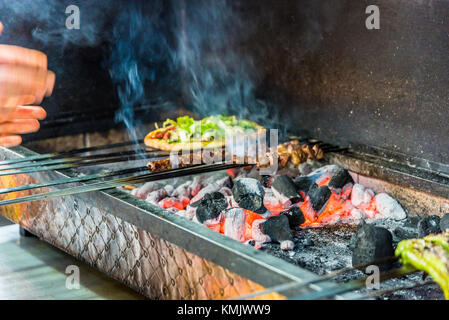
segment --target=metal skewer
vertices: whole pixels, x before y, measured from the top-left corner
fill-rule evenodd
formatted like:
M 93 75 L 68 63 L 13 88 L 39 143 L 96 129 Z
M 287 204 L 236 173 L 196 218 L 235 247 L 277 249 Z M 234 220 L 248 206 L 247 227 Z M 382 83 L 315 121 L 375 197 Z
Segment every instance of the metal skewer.
M 39 154 L 23 158 L 11 159 L 0 161 L 0 165 L 6 165 L 25 162 L 32 161 L 54 158 L 82 153 L 97 151 L 110 149 L 114 148 L 134 145 L 141 144 L 144 140 L 138 140 L 136 141 L 128 141 L 124 142 L 98 146 L 88 147 L 66 151 L 60 152 L 55 152 L 43 154 Z
M 146 156 L 150 159 L 165 157 L 170 154 L 166 153 L 156 152 L 150 152 L 145 154 L 126 156 L 122 156 L 107 158 L 109 157 L 83 162 L 76 161 L 73 163 L 65 163 L 53 165 L 43 166 L 39 166 L 31 168 L 27 168 L 22 170 L 13 170 L 0 172 L 0 176 L 14 175 L 17 174 L 33 173 L 52 170 L 61 170 L 65 169 L 83 167 L 96 165 L 122 162 L 142 159 L 142 156 Z
M 341 283 L 335 284 L 332 288 L 328 290 L 318 291 L 302 296 L 293 297 L 292 299 L 297 300 L 315 300 L 327 298 L 327 297 L 339 295 L 347 292 L 352 291 L 358 290 L 366 286 L 366 280 L 367 279 L 363 278 L 350 281 L 346 283 Z M 396 269 L 391 270 L 380 275 L 380 281 L 385 281 L 393 278 L 397 278 L 411 273 L 416 271 L 415 269 L 407 266 L 403 266 Z
M 60 158 L 42 161 L 29 163 L 8 165 L 0 167 L 0 172 L 3 171 L 15 169 L 22 169 L 31 167 L 51 165 L 62 164 L 67 164 L 85 161 L 86 160 L 111 158 L 115 157 L 133 155 L 143 155 L 151 153 L 157 155 L 159 151 L 149 150 L 151 151 L 139 150 L 129 150 L 127 151 L 123 151 L 111 153 L 103 154 L 98 154 L 83 156 L 72 157 L 64 158 Z M 169 154 L 164 151 L 160 151 L 160 154 L 167 155 Z
M 122 175 L 127 174 L 135 173 L 143 171 L 148 171 L 148 167 L 139 167 L 137 168 L 124 169 L 115 171 L 105 172 L 77 177 L 68 178 L 39 183 L 33 184 L 24 185 L 8 188 L 4 188 L 0 189 L 0 194 L 4 194 L 9 193 L 47 187 L 70 183 L 83 182 L 103 178 Z
M 271 287 L 263 290 L 239 297 L 237 300 L 248 299 L 274 292 L 280 293 L 287 290 L 292 289 L 299 289 L 303 288 L 307 286 L 311 286 L 325 281 L 330 280 L 344 273 L 360 269 L 363 269 L 370 265 L 375 265 L 391 261 L 395 261 L 398 259 L 392 256 L 375 260 L 375 261 L 365 264 L 352 267 L 348 267 L 337 270 L 316 278 L 307 281 L 301 282 L 296 282 L 283 284 Z
M 228 169 L 243 166 L 248 166 L 249 164 L 225 164 L 214 164 L 198 165 L 182 168 L 159 172 L 145 174 L 115 179 L 107 181 L 101 182 L 54 191 L 27 196 L 0 201 L 0 206 L 34 201 L 64 196 L 72 195 L 94 191 L 101 191 L 118 187 L 129 184 L 135 184 L 149 181 L 153 181 L 196 174 Z

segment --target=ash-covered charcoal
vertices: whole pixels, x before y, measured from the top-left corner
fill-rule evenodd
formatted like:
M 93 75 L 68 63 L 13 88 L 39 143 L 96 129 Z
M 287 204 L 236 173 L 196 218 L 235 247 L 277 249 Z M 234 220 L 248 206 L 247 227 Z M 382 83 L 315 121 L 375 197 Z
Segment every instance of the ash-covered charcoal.
M 280 248 L 283 250 L 293 250 L 294 246 L 294 242 L 290 240 L 287 240 L 280 242 Z
M 331 192 L 329 188 L 327 186 L 323 186 L 319 187 L 318 186 L 317 184 L 313 184 L 309 190 L 308 195 L 309 195 L 312 206 L 312 208 L 316 211 L 320 211 L 327 202 L 328 201 L 330 196 L 331 196 Z
M 278 198 L 282 204 L 288 205 L 299 202 L 304 200 L 297 190 L 295 185 L 290 177 L 286 175 L 279 175 L 274 178 L 272 184 L 272 189 L 275 194 Z
M 136 188 L 131 191 L 131 194 L 141 199 L 146 199 L 150 193 L 159 189 L 161 188 L 160 183 L 156 182 L 148 182 L 146 183 L 140 187 Z
M 369 264 L 383 258 L 392 257 L 394 253 L 392 242 L 392 235 L 389 230 L 369 224 L 368 224 L 363 221 L 359 224 L 357 232 L 354 237 L 352 247 L 353 251 L 352 258 L 352 263 L 353 267 Z M 378 264 L 380 270 L 385 271 L 391 268 L 392 262 L 388 261 Z
M 240 242 L 245 242 L 245 223 L 246 215 L 245 211 L 241 208 L 231 208 L 225 212 L 224 234 Z
M 380 193 L 375 196 L 376 207 L 382 217 L 389 218 L 396 220 L 401 220 L 406 219 L 407 215 L 404 210 L 398 202 L 386 193 Z
M 328 185 L 331 188 L 337 188 L 337 189 L 341 188 L 348 183 L 354 183 L 354 182 L 352 178 L 347 169 L 341 168 L 339 168 L 332 177 Z
M 267 188 L 271 188 L 273 179 L 275 178 L 272 176 L 267 175 L 263 175 L 261 178 L 261 182 L 263 186 Z
M 156 205 L 158 205 L 158 202 L 162 200 L 163 198 L 167 197 L 167 193 L 165 189 L 163 188 L 150 192 L 146 198 L 146 201 Z
M 216 192 L 212 192 L 214 193 L 206 194 L 199 202 L 196 212 L 196 217 L 199 222 L 203 223 L 208 220 L 216 219 L 220 214 L 227 206 L 227 202 L 223 194 Z
M 172 194 L 172 196 L 177 197 L 190 197 L 191 189 L 190 191 L 190 186 L 192 183 L 192 181 L 187 181 L 177 187 L 176 187 Z
M 296 187 L 297 191 L 300 191 L 304 193 L 307 193 L 312 185 L 314 184 L 313 179 L 307 176 L 298 176 L 293 181 Z
M 199 192 L 204 186 L 202 179 L 202 177 L 198 175 L 199 176 L 195 176 L 190 186 L 189 185 L 190 192 L 192 197 L 196 196 Z
M 449 213 L 445 214 L 440 220 L 440 228 L 443 232 L 449 229 Z
M 305 218 L 303 213 L 299 207 L 293 207 L 281 213 L 281 215 L 285 215 L 288 219 L 290 228 L 293 229 L 299 226 L 305 222 Z
M 293 240 L 292 233 L 287 216 L 283 215 L 275 216 L 269 218 L 261 224 L 262 232 L 270 237 L 271 241 L 277 242 L 281 242 L 287 240 Z
M 257 242 L 261 242 L 262 243 L 271 241 L 270 237 L 266 234 L 263 233 L 262 228 L 262 224 L 267 220 L 265 219 L 257 219 L 255 220 L 254 220 L 252 225 L 251 228 L 251 235 L 253 239 Z
M 221 188 L 222 187 L 215 183 L 212 183 L 207 185 L 202 189 L 191 199 L 191 203 L 193 204 L 198 202 L 206 195 L 214 192 L 218 192 Z
M 258 180 L 251 178 L 242 178 L 235 181 L 232 191 L 234 199 L 238 204 L 242 208 L 252 211 L 261 215 L 265 215 L 270 212 L 265 208 L 263 201 L 264 193 L 263 188 L 261 184 Z
M 436 234 L 441 232 L 440 225 L 440 217 L 435 215 L 427 217 L 426 217 L 422 219 L 418 222 L 418 237 L 421 238 L 426 236 L 430 234 Z

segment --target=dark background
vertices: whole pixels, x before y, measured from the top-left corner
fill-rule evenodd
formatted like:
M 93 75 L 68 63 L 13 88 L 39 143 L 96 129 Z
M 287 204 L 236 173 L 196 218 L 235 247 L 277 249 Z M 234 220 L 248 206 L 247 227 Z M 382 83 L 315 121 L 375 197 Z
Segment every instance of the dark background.
M 449 164 L 449 1 L 401 0 L 352 1 L 348 0 L 306 0 L 300 1 L 249 0 L 245 1 L 229 1 L 244 30 L 235 49 L 250 56 L 257 71 L 257 97 L 267 102 L 273 115 L 293 133 L 304 130 L 311 136 L 340 145 L 370 145 L 428 160 Z M 0 10 L 0 17 L 7 29 L 0 41 L 34 47 L 46 52 L 49 57 L 49 67 L 57 73 L 57 83 L 53 96 L 42 103 L 50 114 L 41 131 L 27 139 L 59 134 L 65 134 L 119 126 L 113 120 L 115 111 L 119 106 L 116 90 L 104 65 L 111 39 L 110 33 L 114 17 L 133 1 L 108 1 L 106 6 L 101 0 L 98 4 L 104 6 L 95 23 L 102 29 L 94 43 L 45 41 L 34 38 L 31 32 L 44 23 L 8 10 Z M 163 77 L 150 84 L 146 101 L 142 105 L 170 101 L 181 107 L 189 108 L 189 103 L 183 99 L 182 71 L 174 69 L 165 72 Z M 366 30 L 365 25 L 365 9 L 370 3 L 380 7 L 380 30 Z M 172 10 L 180 10 L 177 5 L 166 4 L 167 38 L 176 38 L 176 33 L 169 26 L 174 23 Z M 139 108 L 137 116 L 147 122 L 160 118 L 159 108 Z M 78 4 L 80 9 L 96 1 L 59 1 L 59 3 Z M 60 19 L 52 20 L 53 24 L 64 25 L 65 17 L 63 11 Z M 189 0 L 183 4 L 189 7 Z

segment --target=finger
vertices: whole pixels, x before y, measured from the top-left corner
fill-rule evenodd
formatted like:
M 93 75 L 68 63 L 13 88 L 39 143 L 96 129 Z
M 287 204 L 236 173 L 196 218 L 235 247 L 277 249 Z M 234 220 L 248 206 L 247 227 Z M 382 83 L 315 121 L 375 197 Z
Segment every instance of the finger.
M 47 114 L 45 110 L 42 107 L 38 106 L 18 106 L 14 111 L 9 114 L 8 120 L 25 119 L 33 119 L 42 120 L 46 118 Z
M 48 97 L 52 94 L 55 83 L 56 77 L 55 78 L 55 73 L 51 71 L 47 71 L 46 85 L 46 89 L 45 96 Z
M 42 69 L 32 68 L 22 66 L 6 65 L 0 64 L 0 99 L 4 99 L 9 97 L 26 96 L 32 95 L 36 99 L 32 102 L 39 104 L 43 98 L 46 91 L 47 71 Z
M 1 22 L 0 20 L 0 36 L 2 34 L 4 27 L 2 23 Z
M 17 46 L 1 44 L 0 47 L 0 64 L 8 64 L 28 66 L 29 67 L 42 69 L 47 70 L 47 56 L 43 53 L 39 51 L 25 48 Z
M 27 95 L 29 96 L 17 96 L 1 97 L 0 95 L 0 115 L 1 115 L 8 109 L 12 111 L 18 106 L 29 105 L 35 102 L 35 97 L 31 95 Z
M 0 134 L 23 134 L 35 132 L 39 130 L 40 126 L 39 122 L 37 120 L 31 119 L 25 119 L 21 120 L 13 120 L 3 123 L 0 124 Z
M 7 147 L 11 147 L 19 145 L 22 143 L 22 138 L 18 135 L 10 135 L 8 136 L 0 136 L 0 146 Z

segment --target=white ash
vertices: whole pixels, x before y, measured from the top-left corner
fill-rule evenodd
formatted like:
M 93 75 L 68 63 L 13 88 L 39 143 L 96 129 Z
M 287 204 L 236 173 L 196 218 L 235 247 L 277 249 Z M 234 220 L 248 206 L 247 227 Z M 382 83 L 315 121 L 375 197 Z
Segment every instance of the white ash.
M 173 193 L 175 189 L 174 188 L 171 184 L 168 184 L 164 186 L 164 188 L 168 196 L 172 196 Z
M 192 220 L 193 220 L 194 217 L 196 217 L 196 207 L 193 207 L 189 205 L 185 208 L 185 212 L 184 215 L 187 219 Z
M 222 187 L 215 183 L 213 183 L 208 185 L 202 189 L 191 199 L 191 203 L 197 202 L 198 201 L 202 199 L 206 194 L 216 192 L 220 190 L 220 188 Z
M 367 204 L 369 204 L 372 200 L 375 195 L 374 191 L 368 188 L 366 188 L 363 196 L 363 200 L 362 203 Z
M 190 189 L 191 181 L 188 181 L 180 185 L 174 190 L 172 195 L 177 197 L 180 196 L 184 196 L 189 197 L 191 193 Z
M 362 204 L 364 200 L 365 188 L 363 185 L 359 184 L 354 184 L 352 191 L 351 198 L 351 203 L 356 207 L 360 206 Z
M 239 208 L 233 208 L 226 211 L 225 214 L 224 234 L 240 242 L 245 242 L 245 223 L 246 215 L 243 209 Z
M 283 250 L 292 250 L 294 247 L 294 242 L 290 240 L 285 240 L 280 243 L 280 248 Z
M 277 206 L 281 204 L 275 194 L 271 188 L 265 188 L 264 186 L 264 194 L 265 192 L 264 200 L 264 204 L 266 205 Z
M 236 181 L 238 181 L 242 183 L 245 187 L 248 192 L 256 194 L 261 196 L 262 198 L 264 195 L 264 189 L 258 180 L 257 180 L 253 178 L 237 178 L 233 180 Z
M 141 199 L 146 199 L 148 195 L 148 194 L 161 188 L 161 187 L 160 183 L 156 182 L 148 182 L 146 183 L 140 187 L 133 189 L 131 192 L 133 195 Z
M 270 242 L 271 240 L 269 236 L 264 234 L 262 231 L 261 224 L 267 220 L 265 219 L 258 219 L 253 222 L 251 230 L 252 234 L 252 237 L 255 241 L 264 243 L 265 242 Z
M 219 191 L 221 193 L 226 197 L 232 196 L 232 190 L 228 187 L 224 186 L 226 187 L 222 187 Z
M 146 201 L 157 205 L 159 201 L 166 197 L 167 195 L 166 190 L 162 188 L 151 192 L 150 192 L 146 198 Z
M 221 223 L 224 218 L 224 217 L 223 213 L 221 213 L 215 218 L 206 220 L 203 224 L 207 226 L 217 225 L 217 224 Z M 196 221 L 199 223 L 200 223 L 197 219 Z
M 392 197 L 385 193 L 380 193 L 375 196 L 375 200 L 377 211 L 383 216 L 381 217 L 390 218 L 396 220 L 404 220 L 407 216 L 404 210 L 398 202 Z
M 272 192 L 276 199 L 278 203 L 282 205 L 282 207 L 286 209 L 290 207 L 292 204 L 291 200 L 286 196 L 278 192 L 275 188 L 271 188 Z

